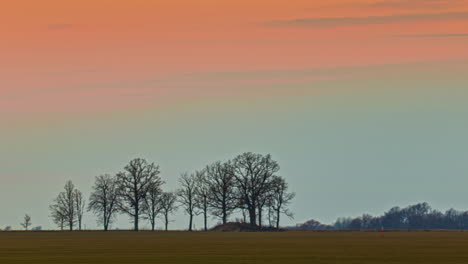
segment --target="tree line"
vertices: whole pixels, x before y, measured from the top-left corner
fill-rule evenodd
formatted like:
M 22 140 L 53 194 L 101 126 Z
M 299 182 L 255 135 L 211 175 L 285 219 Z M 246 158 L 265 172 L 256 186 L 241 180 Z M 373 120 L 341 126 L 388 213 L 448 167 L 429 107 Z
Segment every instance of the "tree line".
M 87 206 L 81 192 L 77 190 L 71 180 L 66 183 L 63 191 L 59 193 L 50 206 L 51 217 L 54 223 L 62 230 L 66 228 L 70 230 L 82 230 L 82 222 L 85 211 L 91 212 L 97 216 L 98 222 L 105 231 L 109 230 L 117 215 L 122 214 L 129 216 L 133 224 L 135 232 L 139 230 L 141 221 L 147 221 L 155 231 L 156 221 L 162 218 L 166 232 L 170 221 L 170 216 L 180 207 L 188 217 L 188 230 L 192 232 L 194 219 L 198 215 L 203 216 L 204 231 L 208 230 L 208 217 L 214 217 L 225 225 L 236 212 L 242 214 L 242 221 L 261 227 L 267 221 L 267 225 L 279 228 L 282 214 L 292 218 L 292 213 L 288 210 L 288 206 L 296 195 L 289 191 L 289 185 L 284 178 L 278 175 L 280 167 L 270 154 L 264 155 L 247 152 L 225 162 L 218 161 L 208 165 L 204 168 L 193 172 L 182 173 L 179 179 L 179 188 L 174 191 L 163 191 L 165 183 L 161 177 L 160 166 L 141 158 L 132 159 L 122 171 L 114 175 L 107 174 L 96 177 Z
M 468 211 L 458 211 L 454 209 L 450 209 L 445 212 L 441 212 L 432 208 L 428 203 L 420 203 L 408 206 L 404 208 L 394 207 L 380 216 L 375 217 L 367 214 L 354 218 L 340 218 L 334 223 L 333 228 L 339 230 L 382 230 L 428 230 L 433 229 L 456 230 L 463 230 L 468 228 Z

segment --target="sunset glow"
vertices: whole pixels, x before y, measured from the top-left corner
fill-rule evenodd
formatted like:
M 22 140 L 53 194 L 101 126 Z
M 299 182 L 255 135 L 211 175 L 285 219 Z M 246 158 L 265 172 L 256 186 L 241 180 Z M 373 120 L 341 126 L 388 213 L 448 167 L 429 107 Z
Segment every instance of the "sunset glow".
M 296 70 L 316 68 L 347 67 L 378 64 L 458 60 L 467 58 L 468 3 L 464 1 L 419 0 L 369 1 L 348 0 L 326 1 L 209 1 L 165 0 L 151 1 L 29 1 L 21 0 L 4 3 L 1 10 L 0 27 L 1 36 L 0 49 L 2 79 L 0 113 L 25 116 L 46 112 L 50 114 L 131 109 L 143 104 L 156 107 L 158 100 L 180 104 L 188 96 L 221 96 L 243 94 L 242 90 L 231 86 L 226 92 L 212 91 L 199 83 L 212 80 L 198 80 L 194 83 L 180 83 L 179 79 L 188 74 L 272 70 Z M 217 84 L 228 86 L 232 80 L 218 80 Z M 274 76 L 263 76 L 265 83 Z M 231 85 L 236 87 L 239 79 Z M 283 92 L 288 95 L 286 87 Z
M 371 208 L 377 215 L 379 208 L 422 201 L 446 208 L 468 202 L 466 195 L 468 107 L 468 0 L 203 0 L 3 0 L 0 12 L 0 207 L 8 203 L 13 192 L 19 188 L 30 194 L 38 184 L 47 182 L 40 197 L 18 201 L 18 206 L 4 211 L 9 221 L 30 207 L 38 222 L 49 219 L 45 208 L 66 180 L 71 179 L 86 192 L 92 177 L 104 173 L 116 173 L 132 158 L 141 156 L 161 164 L 162 175 L 172 189 L 180 172 L 196 170 L 211 161 L 223 159 L 248 151 L 271 153 L 282 166 L 281 171 L 297 194 L 297 222 L 309 220 L 312 212 L 314 218 L 326 222 L 337 218 L 336 211 L 350 216 Z M 418 188 L 422 182 L 438 187 Z M 442 185 L 440 177 L 450 178 Z

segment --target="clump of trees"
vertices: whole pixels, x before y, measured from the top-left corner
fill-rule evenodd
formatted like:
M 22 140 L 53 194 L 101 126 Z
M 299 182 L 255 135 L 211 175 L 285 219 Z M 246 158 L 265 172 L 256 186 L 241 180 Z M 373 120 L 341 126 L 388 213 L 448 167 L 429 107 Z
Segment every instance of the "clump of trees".
M 208 230 L 208 220 L 210 216 L 226 224 L 232 215 L 241 212 L 244 216 L 244 221 L 248 220 L 251 225 L 262 226 L 265 221 L 264 216 L 267 212 L 268 224 L 279 228 L 281 215 L 292 216 L 288 206 L 296 194 L 290 192 L 286 180 L 278 175 L 280 168 L 279 164 L 269 155 L 254 154 L 249 152 L 239 155 L 232 160 L 215 162 L 198 171 L 191 173 L 187 172 L 182 174 L 179 179 L 179 188 L 173 192 L 163 191 L 164 181 L 160 178 L 160 166 L 140 158 L 131 160 L 122 171 L 113 176 L 107 174 L 96 177 L 89 200 L 87 210 L 93 213 L 97 216 L 99 224 L 107 231 L 118 214 L 126 214 L 131 220 L 135 231 L 139 230 L 141 220 L 147 220 L 154 231 L 157 219 L 161 218 L 167 231 L 170 221 L 170 217 L 178 208 L 182 208 L 184 212 L 188 217 L 188 230 L 192 232 L 194 219 L 198 215 L 203 215 L 204 230 Z M 68 181 L 64 187 L 64 191 L 59 194 L 50 207 L 52 221 L 63 230 L 66 226 L 71 231 L 77 226 L 80 231 L 85 207 L 82 193 L 76 189 L 72 182 Z
M 378 230 L 382 229 L 389 230 L 424 230 L 435 229 L 458 230 L 465 230 L 468 226 L 468 212 L 459 211 L 452 209 L 442 212 L 432 209 L 428 203 L 420 203 L 403 208 L 394 207 L 380 216 L 375 217 L 368 214 L 354 218 L 340 218 L 335 222 L 334 227 L 335 229 L 344 230 L 348 229 L 355 230 Z

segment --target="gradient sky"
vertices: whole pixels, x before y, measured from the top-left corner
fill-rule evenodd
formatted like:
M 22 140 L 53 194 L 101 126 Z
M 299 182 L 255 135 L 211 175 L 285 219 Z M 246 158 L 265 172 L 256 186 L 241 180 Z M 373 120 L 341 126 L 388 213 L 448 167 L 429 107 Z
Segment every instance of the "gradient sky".
M 281 175 L 287 178 L 297 197 L 292 207 L 297 217 L 284 223 L 291 224 L 312 219 L 330 223 L 340 216 L 356 216 L 362 213 L 381 214 L 391 206 L 426 201 L 442 211 L 451 207 L 468 210 L 468 104 L 468 0 L 332 0 L 326 1 L 216 0 L 111 0 L 17 0 L 3 2 L 0 11 L 0 213 L 0 229 L 9 224 L 18 228 L 24 213 L 32 214 L 34 225 L 52 228 L 47 207 L 69 178 L 88 196 L 95 176 L 104 173 L 117 173 L 132 158 L 140 156 L 160 164 L 167 190 L 175 189 L 179 173 L 201 168 L 212 161 L 228 159 L 244 151 L 271 153 L 282 165 Z M 185 217 L 177 214 L 173 227 L 185 228 Z M 87 213 L 86 226 L 96 227 L 95 218 Z M 119 219 L 120 228 L 130 227 L 126 216 Z

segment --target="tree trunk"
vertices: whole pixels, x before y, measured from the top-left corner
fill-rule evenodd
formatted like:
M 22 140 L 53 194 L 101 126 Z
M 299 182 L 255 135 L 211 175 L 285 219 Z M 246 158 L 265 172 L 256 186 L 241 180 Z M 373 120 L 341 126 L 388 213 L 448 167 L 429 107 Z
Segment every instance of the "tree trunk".
M 207 228 L 207 217 L 208 213 L 207 198 L 205 195 L 203 205 L 204 222 L 204 231 L 205 231 L 209 230 Z
M 137 184 L 138 183 L 134 182 L 133 196 L 135 200 L 134 199 L 135 205 L 135 209 L 134 214 L 135 212 L 134 219 L 134 231 L 138 231 L 139 229 L 139 199 L 136 197 L 138 197 Z
M 258 212 L 258 226 L 261 227 L 262 227 L 262 210 L 263 212 L 262 208 L 259 207 Z
M 270 206 L 268 209 L 268 221 L 269 227 L 272 227 L 273 226 L 272 221 L 272 211 Z
M 257 222 L 256 224 L 256 211 L 255 207 L 251 208 L 250 207 L 249 212 L 250 224 L 254 226 L 256 226 Z
M 103 219 L 104 231 L 107 231 L 108 227 L 107 216 L 107 212 L 108 211 L 104 210 Z
M 207 231 L 207 211 L 205 207 L 204 216 L 204 230 Z
M 104 199 L 103 212 L 103 217 L 104 231 L 108 231 L 108 225 L 107 208 L 107 199 Z M 106 190 L 104 190 L 104 197 L 106 197 Z
M 165 231 L 168 231 L 168 221 L 169 223 L 168 219 L 168 215 L 165 215 Z
M 139 227 L 138 228 L 139 223 L 138 225 L 138 220 L 139 220 L 137 216 L 134 216 L 134 231 L 138 231 Z
M 189 217 L 189 231 L 192 231 L 193 219 L 193 214 L 190 214 Z
M 280 214 L 281 214 L 279 210 L 277 212 L 276 227 L 278 229 L 279 229 L 280 219 Z
M 139 229 L 139 210 L 136 206 L 135 210 L 134 221 L 134 231 L 138 231 Z
M 226 224 L 227 222 L 227 209 L 225 204 L 223 201 L 222 216 L 222 220 L 223 224 Z

